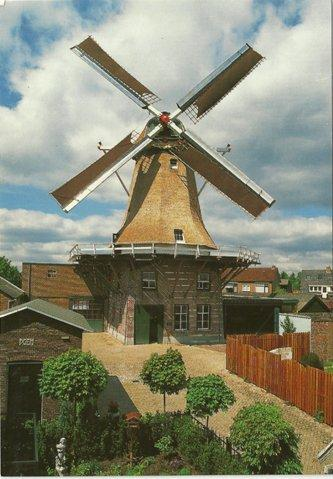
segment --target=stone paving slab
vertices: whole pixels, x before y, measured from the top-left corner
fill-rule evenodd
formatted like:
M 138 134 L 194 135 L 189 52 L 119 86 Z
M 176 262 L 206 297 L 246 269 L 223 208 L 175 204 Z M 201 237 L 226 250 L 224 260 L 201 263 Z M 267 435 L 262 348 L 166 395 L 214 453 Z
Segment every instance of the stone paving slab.
M 333 428 L 327 425 L 318 423 L 310 416 L 293 406 L 289 406 L 277 397 L 225 370 L 225 354 L 222 348 L 196 346 L 151 344 L 145 345 L 125 346 L 106 333 L 84 334 L 82 350 L 89 350 L 103 362 L 110 374 L 110 379 L 107 389 L 101 397 L 101 407 L 105 410 L 110 400 L 117 400 L 123 413 L 135 409 L 142 413 L 163 410 L 163 401 L 161 395 L 151 393 L 148 387 L 139 382 L 139 375 L 143 362 L 154 352 L 161 354 L 169 347 L 178 348 L 183 357 L 189 376 L 205 375 L 211 373 L 220 374 L 234 393 L 236 397 L 236 403 L 225 413 L 219 413 L 210 418 L 210 427 L 221 435 L 228 435 L 234 417 L 240 409 L 257 401 L 273 402 L 279 405 L 283 411 L 283 415 L 294 427 L 296 431 L 300 436 L 300 452 L 305 474 L 321 474 L 324 466 L 318 462 L 316 458 L 318 452 L 331 441 L 333 434 Z M 181 391 L 180 395 L 167 396 L 167 410 L 183 410 L 185 406 L 185 393 Z

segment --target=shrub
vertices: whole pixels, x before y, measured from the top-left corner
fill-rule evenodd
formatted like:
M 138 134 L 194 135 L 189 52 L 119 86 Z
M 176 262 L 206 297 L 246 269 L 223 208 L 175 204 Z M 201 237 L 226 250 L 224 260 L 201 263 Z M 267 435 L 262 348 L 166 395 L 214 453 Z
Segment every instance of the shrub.
M 149 466 L 154 463 L 154 458 L 152 457 L 147 457 L 137 464 L 131 467 L 126 471 L 126 475 L 131 476 L 139 476 L 144 475 L 144 473 Z
M 217 440 L 213 440 L 203 445 L 199 453 L 195 462 L 195 466 L 204 474 L 223 475 L 237 474 L 238 475 L 247 473 L 245 466 L 239 461 L 235 459 L 226 451 L 220 445 Z
M 314 415 L 314 419 L 320 423 L 323 423 L 325 418 L 325 415 L 323 411 L 321 410 L 316 410 L 315 414 Z
M 163 394 L 163 410 L 166 411 L 166 394 L 176 394 L 186 386 L 186 369 L 180 352 L 175 349 L 169 348 L 165 354 L 159 355 L 157 353 L 153 353 L 149 359 L 144 364 L 141 372 L 140 377 L 144 384 L 147 384 L 152 392 Z
M 279 470 L 288 470 L 290 474 L 301 474 L 302 468 L 298 453 L 298 446 L 299 438 L 296 434 L 292 426 L 282 418 L 281 410 L 276 405 L 267 403 L 260 403 L 258 402 L 239 411 L 232 424 L 230 437 L 232 444 L 242 451 L 242 459 L 250 472 L 256 474 L 277 474 Z
M 90 353 L 83 352 L 77 349 L 72 349 L 54 358 L 49 358 L 44 362 L 40 382 L 40 392 L 44 395 L 60 401 L 67 401 L 71 403 L 85 402 L 85 401 L 97 398 L 99 394 L 105 387 L 107 383 L 108 374 L 102 363 Z
M 210 374 L 206 376 L 192 378 L 188 381 L 188 385 L 186 399 L 186 410 L 198 417 L 206 417 L 206 424 L 208 428 L 208 421 L 209 417 L 220 410 L 224 411 L 235 402 L 235 397 L 232 391 L 228 387 L 220 376 L 214 374 Z
M 167 436 L 171 439 L 170 443 L 175 450 L 190 464 L 196 468 L 197 472 L 204 474 L 245 474 L 246 470 L 242 462 L 233 458 L 216 439 L 211 439 L 207 444 L 207 431 L 198 424 L 187 414 L 176 413 L 162 414 L 158 413 L 155 415 L 147 414 L 141 418 L 148 432 L 149 442 L 153 441 L 155 445 L 161 439 Z
M 55 447 L 61 437 L 65 437 L 68 445 L 66 453 L 68 462 L 72 463 L 74 459 L 71 450 L 74 440 L 76 451 L 76 463 L 86 460 L 99 459 L 111 459 L 116 456 L 122 455 L 126 450 L 127 446 L 126 431 L 126 422 L 110 413 L 102 417 L 99 415 L 98 411 L 94 405 L 86 404 L 84 410 L 81 411 L 80 419 L 75 436 L 67 418 L 68 410 L 65 405 L 63 405 L 57 418 L 50 421 L 43 421 L 38 424 L 37 431 L 38 451 L 40 467 L 42 472 L 46 473 L 48 468 L 53 468 L 56 451 Z
M 305 366 L 308 366 L 322 370 L 324 370 L 324 365 L 322 361 L 320 359 L 318 355 L 312 352 L 302 356 L 299 362 Z
M 154 446 L 163 454 L 167 456 L 168 455 L 170 455 L 173 451 L 174 450 L 173 445 L 173 441 L 171 437 L 172 436 L 167 435 L 165 436 L 164 436 L 156 442 Z
M 87 409 L 96 401 L 99 394 L 105 387 L 107 383 L 108 374 L 102 363 L 90 353 L 85 353 L 80 350 L 72 349 L 56 357 L 47 359 L 43 364 L 42 375 L 39 381 L 41 394 L 59 401 L 68 408 L 67 420 L 72 431 L 73 439 L 69 447 L 75 459 L 79 451 L 81 438 L 84 428 L 78 423 L 86 421 L 85 416 Z
M 89 460 L 91 461 L 84 461 L 80 463 L 71 469 L 71 475 L 74 476 L 95 476 L 100 475 L 102 474 L 102 470 L 100 465 L 98 461 L 94 460 Z

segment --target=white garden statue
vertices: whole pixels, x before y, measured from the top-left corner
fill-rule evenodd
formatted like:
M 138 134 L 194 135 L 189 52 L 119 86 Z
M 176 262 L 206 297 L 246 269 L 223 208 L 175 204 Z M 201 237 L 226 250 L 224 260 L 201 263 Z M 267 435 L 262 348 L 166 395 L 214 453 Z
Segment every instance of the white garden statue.
M 55 462 L 55 468 L 59 476 L 64 476 L 66 472 L 66 440 L 65 438 L 61 438 L 59 444 L 56 445 L 57 455 L 56 453 Z

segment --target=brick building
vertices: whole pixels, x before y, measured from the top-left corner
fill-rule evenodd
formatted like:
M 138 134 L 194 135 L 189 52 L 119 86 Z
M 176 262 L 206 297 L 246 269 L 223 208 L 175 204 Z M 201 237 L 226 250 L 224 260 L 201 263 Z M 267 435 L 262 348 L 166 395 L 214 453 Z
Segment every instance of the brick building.
M 64 308 L 70 309 L 83 315 L 87 319 L 89 324 L 94 330 L 99 331 L 103 330 L 104 300 L 98 296 L 93 296 L 83 279 L 77 273 L 74 264 L 66 263 L 22 263 L 22 287 L 26 292 L 30 299 L 41 298 Z
M 307 295 L 299 301 L 298 312 L 301 314 L 305 314 L 311 318 L 311 350 L 317 354 L 323 360 L 329 360 L 333 359 L 333 301 L 328 299 L 324 299 L 317 295 L 312 295 L 309 297 Z
M 72 347 L 81 349 L 82 341 L 82 332 L 91 330 L 86 319 L 81 315 L 40 299 L 36 299 L 0 312 L 0 338 L 1 342 L 0 355 L 0 384 L 1 394 L 0 401 L 2 417 L 6 417 L 12 440 L 16 446 L 9 453 L 8 462 L 31 463 L 37 461 L 34 435 L 34 431 L 26 431 L 22 426 L 29 418 L 35 425 L 38 420 L 52 416 L 54 405 L 52 401 L 40 397 L 38 386 L 38 379 L 44 360 L 50 357 L 56 356 Z
M 225 293 L 231 293 L 245 295 L 250 295 L 269 296 L 275 293 L 276 290 L 279 285 L 279 270 L 274 266 L 269 267 L 252 267 L 243 271 L 234 277 L 232 281 L 227 284 L 224 290 Z
M 6 279 L 0 276 L 0 311 L 4 310 L 23 302 L 27 299 L 24 291 Z
M 311 270 L 302 270 L 300 278 L 301 279 L 300 290 L 303 293 L 311 293 L 318 294 L 325 298 L 329 295 L 333 293 L 333 272 L 331 266 L 327 266 L 325 269 Z

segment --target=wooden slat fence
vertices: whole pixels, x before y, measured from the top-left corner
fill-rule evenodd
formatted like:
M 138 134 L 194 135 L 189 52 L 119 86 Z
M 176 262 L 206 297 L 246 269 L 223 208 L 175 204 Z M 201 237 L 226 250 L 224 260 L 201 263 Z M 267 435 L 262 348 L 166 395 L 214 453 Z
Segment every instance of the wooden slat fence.
M 252 335 L 231 335 L 227 336 L 226 355 L 226 366 L 229 371 L 233 372 L 288 402 L 293 404 L 312 416 L 318 411 L 322 411 L 324 415 L 324 421 L 333 427 L 333 375 L 312 367 L 305 367 L 295 360 L 281 360 L 281 357 L 257 346 L 259 344 L 270 349 L 275 349 L 276 347 L 293 346 L 299 359 L 305 353 L 309 351 L 309 341 L 306 337 L 310 333 L 294 333 L 282 336 L 283 340 L 272 337 L 280 335 L 262 335 L 267 337 Z
M 302 356 L 310 352 L 310 333 L 286 333 L 282 335 L 275 333 L 270 334 L 257 335 L 255 334 L 230 335 L 226 338 L 237 338 L 238 341 L 266 351 L 283 347 L 292 347 L 294 360 L 299 361 Z

